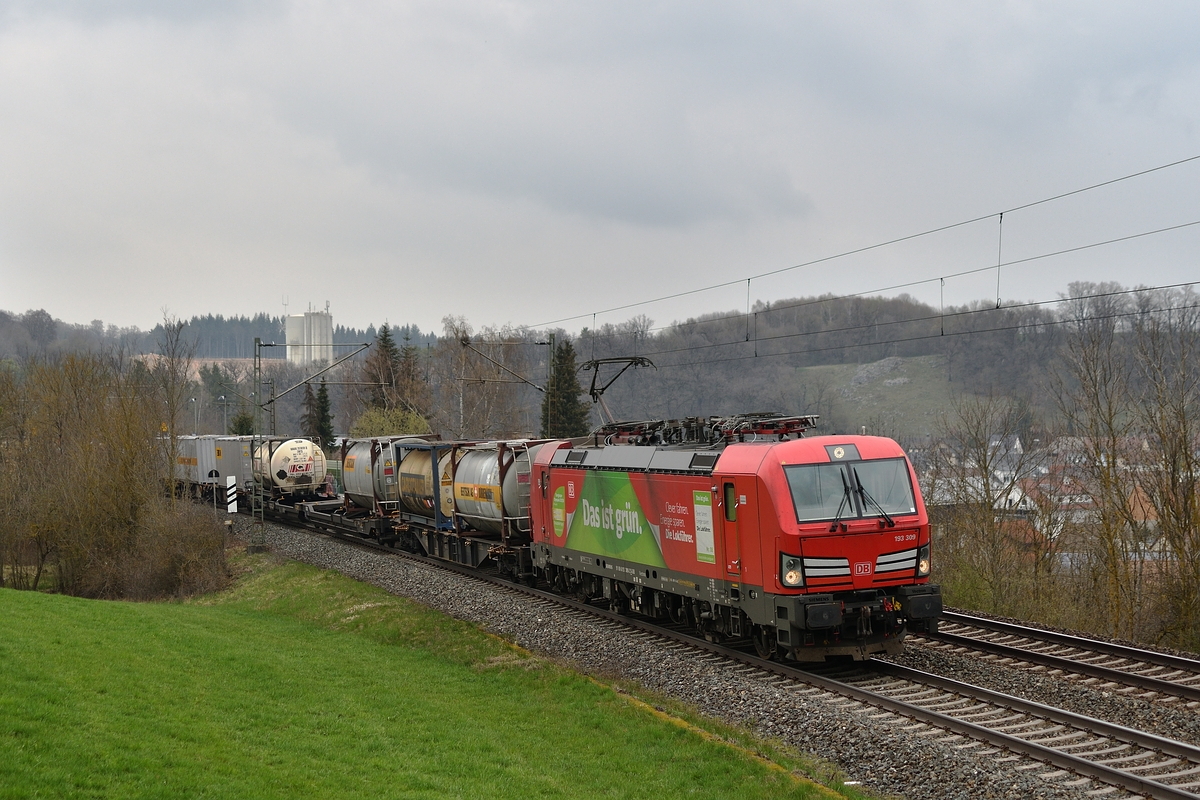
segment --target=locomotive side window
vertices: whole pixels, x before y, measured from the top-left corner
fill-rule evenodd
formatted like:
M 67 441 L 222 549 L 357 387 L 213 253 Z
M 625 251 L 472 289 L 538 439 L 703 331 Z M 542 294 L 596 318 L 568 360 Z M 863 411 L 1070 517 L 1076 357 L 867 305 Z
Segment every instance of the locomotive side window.
M 737 522 L 737 497 L 734 485 L 733 483 L 725 483 L 723 488 L 724 508 L 724 512 L 726 521 L 733 522 Z
M 916 505 L 905 459 L 898 458 L 833 464 L 793 465 L 784 467 L 799 523 L 881 516 L 880 507 L 887 515 L 916 513 Z

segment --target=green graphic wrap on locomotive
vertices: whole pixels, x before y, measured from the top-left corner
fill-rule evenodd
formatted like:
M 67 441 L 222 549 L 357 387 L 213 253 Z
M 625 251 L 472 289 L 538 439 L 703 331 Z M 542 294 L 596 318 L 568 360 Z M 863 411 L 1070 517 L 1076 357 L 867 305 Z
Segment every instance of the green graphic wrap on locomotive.
M 666 567 L 656 527 L 650 524 L 627 474 L 620 472 L 588 472 L 583 481 L 578 500 L 572 513 L 566 514 L 563 487 L 558 487 L 553 500 L 555 534 L 560 535 L 559 511 L 563 511 L 563 526 L 566 531 L 566 547 L 577 551 L 624 560 L 653 567 Z

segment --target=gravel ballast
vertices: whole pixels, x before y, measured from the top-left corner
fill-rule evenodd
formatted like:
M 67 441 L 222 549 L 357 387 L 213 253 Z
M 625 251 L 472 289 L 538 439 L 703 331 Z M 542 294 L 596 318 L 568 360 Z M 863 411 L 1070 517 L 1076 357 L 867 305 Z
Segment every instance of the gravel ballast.
M 918 726 L 911 722 L 842 698 L 831 698 L 814 689 L 799 690 L 755 673 L 747 674 L 688 650 L 543 601 L 382 553 L 372 552 L 325 537 L 269 523 L 264 525 L 265 542 L 272 551 L 370 583 L 506 637 L 522 647 L 602 679 L 631 681 L 690 705 L 715 718 L 744 727 L 835 763 L 848 777 L 875 792 L 919 800 L 1015 798 L 1082 798 L 1095 784 L 1074 790 L 1036 776 L 1054 768 L 1017 769 L 1029 762 L 1005 761 L 972 752 L 986 747 Z M 1005 670 L 966 661 L 926 648 L 911 648 L 899 662 L 1015 694 L 1065 707 L 1064 692 L 1098 693 L 1021 670 Z M 1116 697 L 1114 709 L 1136 708 L 1143 715 L 1188 713 Z M 1082 695 L 1070 701 L 1082 712 L 1098 717 L 1095 699 Z M 234 533 L 246 539 L 251 521 L 238 517 Z M 1183 720 L 1161 721 L 1160 735 L 1179 736 L 1163 732 Z M 1119 724 L 1151 724 L 1113 718 Z M 1188 729 L 1195 735 L 1195 713 Z

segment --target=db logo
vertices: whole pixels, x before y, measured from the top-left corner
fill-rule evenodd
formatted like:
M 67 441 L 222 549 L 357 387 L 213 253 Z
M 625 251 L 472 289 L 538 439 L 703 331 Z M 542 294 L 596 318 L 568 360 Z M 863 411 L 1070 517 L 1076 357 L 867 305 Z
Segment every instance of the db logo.
M 854 563 L 854 575 L 870 575 L 872 572 L 872 565 L 868 562 Z

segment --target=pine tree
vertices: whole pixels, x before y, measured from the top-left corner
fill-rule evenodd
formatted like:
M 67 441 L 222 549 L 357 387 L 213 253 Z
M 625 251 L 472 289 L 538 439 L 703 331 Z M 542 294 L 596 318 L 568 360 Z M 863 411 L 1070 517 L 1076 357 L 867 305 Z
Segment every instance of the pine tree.
M 250 435 L 254 433 L 254 416 L 252 412 L 243 407 L 230 421 L 230 434 L 238 436 Z
M 541 434 L 544 438 L 571 438 L 587 435 L 590 430 L 589 420 L 590 404 L 580 399 L 582 392 L 578 379 L 575 350 L 569 339 L 565 339 L 555 348 L 552 380 L 546 390 L 542 405 Z
M 325 379 L 323 377 L 316 396 L 316 435 L 322 446 L 328 448 L 334 437 L 334 432 L 331 409 L 331 403 Z
M 398 393 L 400 405 L 417 414 L 424 416 L 429 409 L 429 394 L 427 384 L 421 378 L 418 348 L 411 343 L 411 338 L 406 329 L 403 346 L 399 351 L 398 372 Z
M 364 380 L 378 385 L 370 387 L 368 405 L 377 408 L 391 408 L 395 403 L 395 396 L 400 368 L 400 353 L 391 334 L 389 327 L 385 322 L 379 330 L 374 347 L 364 365 Z
M 302 404 L 302 415 L 300 421 L 301 432 L 303 436 L 318 440 L 319 413 L 317 406 L 317 399 L 312 389 L 311 383 L 306 382 L 304 386 L 304 392 Z

